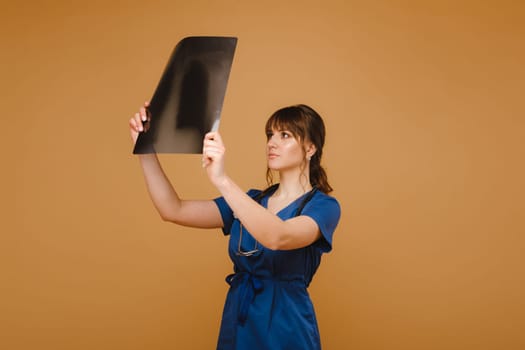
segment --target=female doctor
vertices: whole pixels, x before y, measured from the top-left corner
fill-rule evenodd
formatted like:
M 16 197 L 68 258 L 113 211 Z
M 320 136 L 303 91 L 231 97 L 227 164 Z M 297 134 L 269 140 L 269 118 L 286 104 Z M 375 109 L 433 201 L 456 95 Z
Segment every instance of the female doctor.
M 230 286 L 224 307 L 217 345 L 217 349 L 295 349 L 320 349 L 321 345 L 316 316 L 307 289 L 321 261 L 321 255 L 332 250 L 332 237 L 340 217 L 340 207 L 336 199 L 328 194 L 332 191 L 321 163 L 325 132 L 323 120 L 316 111 L 304 104 L 281 108 L 269 117 L 265 129 L 267 140 L 266 148 L 268 189 L 245 192 L 229 177 L 225 169 L 226 148 L 218 131 L 207 133 L 203 140 L 202 163 L 211 182 L 220 193 L 221 197 L 209 200 L 182 200 L 166 176 L 155 154 L 138 155 L 149 194 L 162 219 L 181 225 L 200 228 L 221 228 L 224 234 L 229 236 L 228 252 L 233 264 L 233 272 L 225 280 Z M 146 130 L 148 122 L 147 103 L 129 121 L 132 140 L 136 142 L 139 133 Z M 278 174 L 278 183 L 273 183 L 274 174 Z

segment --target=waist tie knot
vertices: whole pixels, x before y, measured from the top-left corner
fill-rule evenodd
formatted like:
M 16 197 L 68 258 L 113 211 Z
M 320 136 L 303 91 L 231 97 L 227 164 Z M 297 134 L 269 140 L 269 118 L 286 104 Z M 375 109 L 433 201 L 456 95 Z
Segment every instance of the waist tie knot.
M 257 277 L 247 272 L 236 272 L 238 273 L 231 274 L 226 277 L 226 282 L 231 286 L 236 285 L 239 289 L 240 302 L 238 308 L 238 320 L 241 325 L 244 325 L 248 315 L 248 310 L 256 295 L 263 290 L 263 284 L 261 280 Z

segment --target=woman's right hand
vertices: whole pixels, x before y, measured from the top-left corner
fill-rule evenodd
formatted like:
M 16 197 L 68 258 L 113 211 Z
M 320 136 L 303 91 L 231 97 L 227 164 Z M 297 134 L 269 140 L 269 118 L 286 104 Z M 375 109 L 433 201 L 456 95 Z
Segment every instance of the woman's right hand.
M 146 101 L 143 107 L 140 108 L 139 112 L 134 115 L 129 121 L 130 133 L 134 145 L 137 139 L 140 132 L 147 131 L 149 127 L 149 122 L 151 118 L 148 111 L 149 103 L 150 102 Z

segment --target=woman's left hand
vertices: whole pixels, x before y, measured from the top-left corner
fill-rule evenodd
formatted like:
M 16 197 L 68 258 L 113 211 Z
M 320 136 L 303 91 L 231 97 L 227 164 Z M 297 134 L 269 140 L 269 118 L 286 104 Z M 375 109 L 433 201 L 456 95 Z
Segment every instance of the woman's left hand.
M 203 143 L 203 153 L 202 164 L 206 171 L 211 182 L 216 186 L 223 181 L 226 177 L 224 166 L 225 148 L 221 137 L 218 132 L 210 132 L 205 135 Z

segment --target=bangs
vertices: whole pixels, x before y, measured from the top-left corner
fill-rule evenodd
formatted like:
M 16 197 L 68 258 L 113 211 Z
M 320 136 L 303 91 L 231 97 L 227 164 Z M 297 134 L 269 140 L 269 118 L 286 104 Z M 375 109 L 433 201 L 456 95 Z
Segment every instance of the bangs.
M 303 140 L 305 139 L 305 132 L 304 117 L 301 110 L 297 107 L 294 106 L 281 109 L 276 112 L 270 117 L 266 123 L 265 130 L 266 134 L 271 133 L 272 130 L 285 131 L 285 130 L 291 132 L 296 139 Z

